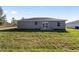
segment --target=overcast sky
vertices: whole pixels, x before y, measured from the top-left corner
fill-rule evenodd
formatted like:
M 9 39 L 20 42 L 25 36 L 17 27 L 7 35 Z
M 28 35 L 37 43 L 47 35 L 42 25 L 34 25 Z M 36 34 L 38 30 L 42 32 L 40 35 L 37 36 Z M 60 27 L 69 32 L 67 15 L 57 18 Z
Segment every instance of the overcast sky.
M 8 22 L 10 22 L 12 17 L 15 17 L 17 20 L 22 18 L 23 17 L 27 18 L 32 17 L 50 17 L 54 18 L 67 19 L 69 21 L 79 20 L 79 7 L 77 6 L 71 6 L 73 7 L 69 6 L 2 6 L 2 10 L 3 9 L 5 14 L 6 14 Z

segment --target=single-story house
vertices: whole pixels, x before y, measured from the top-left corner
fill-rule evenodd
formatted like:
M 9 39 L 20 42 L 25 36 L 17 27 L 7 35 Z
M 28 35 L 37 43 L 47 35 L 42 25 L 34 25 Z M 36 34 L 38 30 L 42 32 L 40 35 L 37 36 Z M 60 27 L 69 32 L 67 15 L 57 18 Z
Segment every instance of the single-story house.
M 67 27 L 72 28 L 79 29 L 79 20 L 75 20 L 77 21 L 68 22 L 66 25 Z
M 17 22 L 17 25 L 18 29 L 35 29 L 46 30 L 59 29 L 65 29 L 65 20 L 63 19 L 50 18 L 42 17 L 37 17 L 39 18 L 34 18 L 22 19 Z

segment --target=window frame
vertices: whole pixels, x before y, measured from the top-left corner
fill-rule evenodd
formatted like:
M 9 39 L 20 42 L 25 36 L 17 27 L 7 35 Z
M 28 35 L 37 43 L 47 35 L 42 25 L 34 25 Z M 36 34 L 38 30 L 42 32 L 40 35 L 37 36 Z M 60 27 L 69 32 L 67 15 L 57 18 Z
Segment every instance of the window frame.
M 57 21 L 57 27 L 60 27 L 61 26 L 59 21 L 58 23 Z
M 36 21 L 33 23 L 36 25 L 38 25 L 38 22 Z

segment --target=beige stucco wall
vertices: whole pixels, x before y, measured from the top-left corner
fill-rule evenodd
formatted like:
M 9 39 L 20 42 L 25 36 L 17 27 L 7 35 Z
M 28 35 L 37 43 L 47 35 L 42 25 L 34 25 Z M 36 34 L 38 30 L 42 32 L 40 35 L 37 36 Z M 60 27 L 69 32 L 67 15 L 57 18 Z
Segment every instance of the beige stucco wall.
M 43 24 L 41 24 L 45 21 L 38 21 L 38 23 L 39 24 L 35 25 L 35 21 L 18 21 L 17 25 L 18 29 L 43 29 Z M 65 29 L 65 21 L 59 21 L 58 22 L 60 22 L 60 26 L 58 28 L 57 24 L 57 21 L 53 21 L 48 21 L 48 27 L 49 31 L 51 29 Z

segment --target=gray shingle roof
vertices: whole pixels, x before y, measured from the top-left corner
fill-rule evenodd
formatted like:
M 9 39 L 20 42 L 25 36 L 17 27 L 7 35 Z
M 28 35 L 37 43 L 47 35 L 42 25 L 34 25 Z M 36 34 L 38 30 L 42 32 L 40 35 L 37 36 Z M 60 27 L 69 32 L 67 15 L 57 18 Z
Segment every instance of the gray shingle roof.
M 22 19 L 22 21 L 67 21 L 64 19 L 58 19 L 54 18 L 42 17 L 36 17 L 38 18 L 34 18 Z

